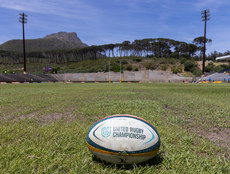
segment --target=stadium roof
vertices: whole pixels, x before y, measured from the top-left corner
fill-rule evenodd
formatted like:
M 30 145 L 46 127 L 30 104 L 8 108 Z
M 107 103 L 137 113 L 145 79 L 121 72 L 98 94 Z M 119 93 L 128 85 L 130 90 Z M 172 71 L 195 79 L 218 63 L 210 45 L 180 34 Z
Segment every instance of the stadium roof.
M 216 60 L 230 60 L 230 55 L 226 55 L 228 56 L 217 57 Z

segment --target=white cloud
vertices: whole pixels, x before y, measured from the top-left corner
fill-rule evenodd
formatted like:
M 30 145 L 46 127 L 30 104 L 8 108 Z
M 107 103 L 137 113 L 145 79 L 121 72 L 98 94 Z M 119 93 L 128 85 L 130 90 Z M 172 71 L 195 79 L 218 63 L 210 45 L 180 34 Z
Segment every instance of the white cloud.
M 137 13 L 152 14 L 156 13 L 156 9 L 157 11 L 161 10 L 166 9 L 171 6 L 169 4 L 173 3 L 174 0 L 160 0 L 162 1 L 156 0 L 115 0 L 116 3 L 121 6 L 126 7 L 126 11 L 131 12 Z
M 198 1 L 194 3 L 194 5 L 196 8 L 200 10 L 200 9 L 209 8 L 217 8 L 223 6 L 230 5 L 230 4 L 229 0 L 198 0 Z
M 88 19 L 97 16 L 98 12 L 98 10 L 89 5 L 82 0 L 64 0 L 66 1 L 60 0 L 35 0 L 37 1 L 31 0 L 0 0 L 0 7 L 10 9 L 16 10 L 18 11 L 31 12 L 43 14 L 48 14 L 67 17 L 78 19 Z

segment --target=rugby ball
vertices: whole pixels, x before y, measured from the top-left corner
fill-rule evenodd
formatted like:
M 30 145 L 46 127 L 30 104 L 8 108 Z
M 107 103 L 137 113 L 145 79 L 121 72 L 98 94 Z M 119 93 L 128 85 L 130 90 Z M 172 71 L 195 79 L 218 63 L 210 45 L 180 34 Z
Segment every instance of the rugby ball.
M 87 145 L 89 149 L 95 157 L 103 161 L 116 164 L 129 164 L 145 162 L 155 156 L 159 149 L 160 145 L 160 137 L 157 131 L 152 124 L 141 118 L 135 116 L 129 115 L 113 115 L 101 119 L 96 122 L 92 126 L 89 130 L 87 136 Z

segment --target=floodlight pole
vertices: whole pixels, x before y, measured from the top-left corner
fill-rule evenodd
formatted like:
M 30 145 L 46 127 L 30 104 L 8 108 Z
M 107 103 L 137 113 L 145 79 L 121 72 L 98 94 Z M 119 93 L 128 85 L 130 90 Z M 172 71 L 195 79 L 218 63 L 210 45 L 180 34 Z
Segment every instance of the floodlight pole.
M 211 15 L 209 13 L 211 12 L 209 10 L 205 10 L 201 12 L 202 16 L 202 21 L 206 22 L 205 23 L 204 30 L 204 40 L 203 55 L 203 59 L 202 72 L 204 75 L 205 71 L 205 62 L 206 58 L 205 55 L 206 57 L 205 51 L 206 53 L 206 32 L 207 20 L 210 20 L 209 16 Z
M 121 67 L 121 60 L 120 63 L 120 84 L 122 82 L 121 73 L 122 72 Z
M 110 60 L 109 63 L 109 83 L 111 83 L 110 72 Z
M 27 23 L 27 17 L 26 19 L 27 15 L 23 13 L 18 14 L 20 15 L 19 22 L 22 23 L 23 35 L 23 48 L 24 62 L 24 74 L 26 74 L 26 58 L 25 43 L 25 35 L 24 24 Z

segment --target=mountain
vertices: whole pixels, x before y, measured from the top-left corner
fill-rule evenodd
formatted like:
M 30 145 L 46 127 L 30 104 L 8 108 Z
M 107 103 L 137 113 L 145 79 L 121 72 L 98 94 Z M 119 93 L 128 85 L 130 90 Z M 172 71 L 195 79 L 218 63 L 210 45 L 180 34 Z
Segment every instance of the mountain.
M 26 52 L 36 52 L 52 50 L 59 50 L 70 49 L 87 47 L 87 45 L 80 40 L 80 39 L 75 32 L 59 32 L 57 33 L 51 34 L 44 37 L 45 38 L 33 39 L 26 39 Z M 16 39 L 18 40 L 10 40 L 0 45 L 0 50 L 9 51 L 20 52 L 18 53 L 22 52 L 22 40 Z

